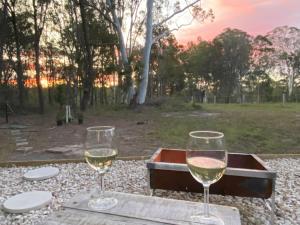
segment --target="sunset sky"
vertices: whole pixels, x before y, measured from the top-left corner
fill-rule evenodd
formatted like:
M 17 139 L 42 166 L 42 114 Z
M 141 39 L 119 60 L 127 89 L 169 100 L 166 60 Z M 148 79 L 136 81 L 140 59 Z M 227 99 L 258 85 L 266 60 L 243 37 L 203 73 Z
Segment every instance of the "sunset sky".
M 300 28 L 300 0 L 202 0 L 202 6 L 206 9 L 211 8 L 214 12 L 215 18 L 213 22 L 209 21 L 201 24 L 199 22 L 195 21 L 187 27 L 183 28 L 177 32 L 175 34 L 180 43 L 184 44 L 190 41 L 196 41 L 198 37 L 206 40 L 210 40 L 223 31 L 227 27 L 242 29 L 252 35 L 265 34 L 270 31 L 275 27 L 284 25 L 293 26 Z M 184 21 L 184 18 L 180 19 Z

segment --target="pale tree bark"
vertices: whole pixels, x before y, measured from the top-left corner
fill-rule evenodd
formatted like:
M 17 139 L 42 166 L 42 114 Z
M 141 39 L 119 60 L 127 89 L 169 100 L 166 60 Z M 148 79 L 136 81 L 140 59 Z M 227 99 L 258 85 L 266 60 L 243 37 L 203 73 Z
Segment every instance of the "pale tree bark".
M 153 42 L 153 1 L 155 0 L 148 0 L 147 3 L 147 14 L 146 29 L 145 48 L 144 46 L 143 61 L 144 63 L 143 68 L 143 72 L 140 85 L 139 87 L 139 91 L 137 101 L 138 104 L 143 104 L 145 101 L 147 92 L 148 80 L 150 55 Z
M 121 54 L 121 58 L 122 62 L 125 72 L 125 77 L 127 85 L 126 90 L 127 98 L 126 96 L 127 102 L 128 104 L 133 97 L 134 93 L 134 91 L 133 84 L 131 75 L 132 75 L 131 67 L 128 59 L 128 55 L 126 50 L 126 46 L 124 36 L 122 30 L 121 24 L 116 12 L 115 6 L 113 5 L 111 0 L 107 0 L 107 3 L 111 12 L 113 21 L 112 21 L 116 31 L 118 35 L 119 41 L 119 46 Z
M 294 72 L 292 68 L 290 68 L 290 64 L 289 66 L 287 62 L 288 77 L 288 95 L 290 98 L 293 92 L 294 82 Z
M 85 4 L 90 7 L 98 11 L 99 14 L 108 22 L 113 25 L 113 27 L 118 37 L 119 43 L 118 49 L 120 52 L 120 63 L 123 68 L 125 72 L 125 89 L 126 99 L 127 103 L 130 103 L 131 99 L 133 99 L 134 92 L 134 88 L 132 78 L 132 69 L 129 60 L 127 48 L 128 50 L 129 49 L 129 55 L 131 52 L 131 50 L 134 44 L 134 41 L 130 43 L 130 47 L 128 48 L 127 47 L 125 41 L 124 34 L 122 30 L 122 25 L 120 21 L 123 18 L 119 18 L 117 14 L 116 3 L 116 1 L 112 0 L 105 0 L 103 5 L 101 5 L 97 4 L 97 1 L 85 1 Z M 137 8 L 140 6 L 137 6 L 135 12 L 136 13 L 135 18 L 137 15 Z M 130 32 L 133 32 L 132 31 L 132 27 L 131 25 Z M 130 33 L 129 36 L 132 37 L 132 34 Z M 109 11 L 109 14 L 105 13 Z
M 138 104 L 143 104 L 145 103 L 148 85 L 149 74 L 149 70 L 150 58 L 151 48 L 154 42 L 157 41 L 170 33 L 170 32 L 174 31 L 172 30 L 169 32 L 165 32 L 159 35 L 154 40 L 153 35 L 153 28 L 161 26 L 165 24 L 178 14 L 182 13 L 191 7 L 195 5 L 201 1 L 199 0 L 195 0 L 187 5 L 181 9 L 176 11 L 156 24 L 153 25 L 153 8 L 154 0 L 147 0 L 147 13 L 146 18 L 147 16 L 146 25 L 146 34 L 144 50 L 143 55 L 143 69 L 141 77 L 141 81 L 139 85 L 139 87 L 137 101 Z M 180 25 L 176 30 L 183 26 L 181 25 Z
M 121 26 L 119 19 L 116 12 L 115 6 L 112 5 L 112 1 L 111 0 L 107 0 L 107 2 L 111 11 L 111 12 L 113 19 L 113 23 L 114 25 L 119 38 L 120 49 L 122 60 L 124 64 L 128 64 L 128 56 L 126 51 L 126 47 L 124 39 L 124 37 Z

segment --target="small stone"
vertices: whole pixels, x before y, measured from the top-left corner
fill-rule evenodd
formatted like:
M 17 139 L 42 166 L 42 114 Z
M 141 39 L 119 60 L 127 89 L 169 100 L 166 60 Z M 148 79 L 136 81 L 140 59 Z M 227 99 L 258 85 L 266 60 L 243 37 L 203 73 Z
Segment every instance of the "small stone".
M 33 147 L 28 146 L 26 147 L 22 146 L 20 147 L 19 147 L 15 150 L 18 151 L 28 151 L 33 149 Z
M 16 146 L 19 146 L 28 145 L 28 142 L 18 142 L 17 141 Z
M 21 138 L 17 137 L 16 140 L 16 142 L 27 142 L 27 139 L 23 138 Z

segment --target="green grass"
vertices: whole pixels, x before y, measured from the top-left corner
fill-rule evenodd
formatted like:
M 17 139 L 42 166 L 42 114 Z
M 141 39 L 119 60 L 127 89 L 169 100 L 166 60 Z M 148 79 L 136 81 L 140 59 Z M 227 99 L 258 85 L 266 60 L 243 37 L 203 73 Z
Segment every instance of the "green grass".
M 180 147 L 184 148 L 186 145 L 188 132 L 192 130 L 215 130 L 224 132 L 228 149 L 233 152 L 273 153 L 300 153 L 300 104 L 288 104 L 284 105 L 278 104 L 240 105 L 236 104 L 218 104 L 214 105 L 204 105 L 202 111 L 207 112 L 215 112 L 220 113 L 216 116 L 212 117 L 198 117 L 198 118 L 187 116 L 183 118 L 160 118 L 157 124 L 155 133 L 162 143 L 170 147 Z
M 265 104 L 194 104 L 185 102 L 183 98 L 173 97 L 164 99 L 159 102 L 155 102 L 150 106 L 144 106 L 134 109 L 130 109 L 125 105 L 105 106 L 99 105 L 89 110 L 86 114 L 86 116 L 92 115 L 104 118 L 108 117 L 111 118 L 127 120 L 140 121 L 146 120 L 151 121 L 151 130 L 146 138 L 150 138 L 156 140 L 164 147 L 185 148 L 187 143 L 188 136 L 188 132 L 192 130 L 215 130 L 224 132 L 228 149 L 229 151 L 236 152 L 267 153 L 300 153 L 300 103 L 282 104 L 269 103 Z M 217 113 L 217 116 L 202 117 L 188 116 L 193 112 L 202 112 Z M 167 113 L 174 114 L 176 116 L 163 117 L 162 115 Z
M 150 135 L 159 141 L 164 147 L 185 148 L 187 143 L 188 133 L 192 130 L 215 130 L 224 132 L 228 149 L 229 151 L 234 152 L 269 153 L 300 153 L 300 104 L 276 104 L 272 103 L 264 104 L 198 104 L 186 103 L 181 99 L 172 98 L 155 107 L 143 107 L 133 110 L 123 106 L 116 106 L 102 107 L 91 111 L 94 115 L 107 116 L 132 120 L 151 120 L 154 128 Z M 202 112 L 217 113 L 217 116 L 201 117 L 189 116 L 191 112 Z M 175 113 L 175 116 L 163 117 L 164 113 Z
M 300 153 L 300 104 L 275 104 L 273 103 L 263 104 L 196 104 L 186 103 L 180 99 L 172 98 L 155 107 L 143 107 L 133 110 L 123 106 L 115 106 L 101 107 L 90 111 L 93 115 L 106 116 L 131 120 L 147 120 L 152 121 L 153 127 L 153 132 L 151 132 L 151 136 L 159 141 L 163 147 L 186 148 L 189 130 L 214 130 L 224 132 L 228 149 L 229 151 L 234 152 L 269 153 Z M 188 115 L 195 112 L 202 112 L 217 113 L 216 116 L 203 117 L 199 116 L 197 117 Z M 175 113 L 175 116 L 163 117 L 164 113 Z

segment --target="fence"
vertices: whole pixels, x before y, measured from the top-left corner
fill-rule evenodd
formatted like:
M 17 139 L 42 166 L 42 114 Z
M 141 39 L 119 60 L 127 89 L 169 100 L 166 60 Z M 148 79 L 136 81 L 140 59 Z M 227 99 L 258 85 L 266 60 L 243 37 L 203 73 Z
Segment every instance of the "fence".
M 288 96 L 288 95 L 284 93 L 280 95 L 270 96 L 259 95 L 261 96 L 249 94 L 245 94 L 241 96 L 226 96 L 228 97 L 209 94 L 203 98 L 203 102 L 206 103 L 218 104 L 219 103 L 234 103 L 245 104 L 250 103 L 254 104 L 263 103 L 284 103 L 282 104 L 289 103 L 296 103 L 300 102 L 300 94 L 295 94 L 291 96 Z

